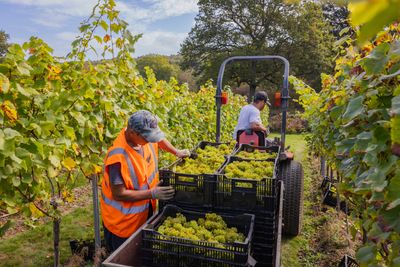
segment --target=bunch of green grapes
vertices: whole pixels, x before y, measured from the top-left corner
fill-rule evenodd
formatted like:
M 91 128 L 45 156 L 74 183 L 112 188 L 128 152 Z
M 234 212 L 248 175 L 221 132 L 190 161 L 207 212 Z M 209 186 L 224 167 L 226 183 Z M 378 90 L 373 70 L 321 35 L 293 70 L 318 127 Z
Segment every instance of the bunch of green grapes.
M 234 161 L 227 165 L 224 172 L 226 177 L 231 178 L 239 178 L 255 180 L 260 180 L 264 178 L 272 178 L 274 170 L 274 162 L 266 161 Z
M 270 158 L 275 159 L 277 155 L 276 153 L 268 153 L 264 151 L 261 151 L 257 149 L 256 149 L 252 152 L 250 152 L 243 150 L 237 153 L 235 156 L 246 159 L 257 160 L 261 160 L 272 159 Z
M 197 155 L 197 159 L 188 158 L 184 160 L 183 164 L 176 166 L 175 171 L 179 173 L 192 174 L 211 174 L 215 172 L 222 164 L 225 160 L 224 155 L 230 154 L 234 146 L 234 142 L 229 144 L 222 144 L 217 147 L 211 146 L 205 146 L 204 149 L 199 149 L 196 151 Z
M 157 230 L 162 235 L 177 237 L 198 241 L 203 241 L 219 243 L 217 247 L 224 248 L 223 243 L 243 242 L 245 241 L 245 237 L 243 233 L 239 233 L 236 227 L 228 227 L 222 217 L 214 213 L 207 213 L 204 218 L 199 218 L 197 221 L 193 220 L 187 221 L 186 217 L 180 213 L 177 213 L 175 218 L 168 216 L 162 224 Z

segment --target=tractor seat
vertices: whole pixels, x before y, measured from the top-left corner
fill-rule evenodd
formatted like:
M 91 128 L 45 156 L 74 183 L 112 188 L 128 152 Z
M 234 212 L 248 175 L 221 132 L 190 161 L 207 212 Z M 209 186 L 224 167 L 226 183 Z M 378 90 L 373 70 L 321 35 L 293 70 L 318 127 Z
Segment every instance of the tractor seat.
M 247 144 L 255 146 L 265 146 L 265 141 L 266 137 L 264 132 L 259 131 L 255 131 L 251 129 L 247 129 L 243 130 L 238 130 L 236 140 L 238 145 L 243 144 Z

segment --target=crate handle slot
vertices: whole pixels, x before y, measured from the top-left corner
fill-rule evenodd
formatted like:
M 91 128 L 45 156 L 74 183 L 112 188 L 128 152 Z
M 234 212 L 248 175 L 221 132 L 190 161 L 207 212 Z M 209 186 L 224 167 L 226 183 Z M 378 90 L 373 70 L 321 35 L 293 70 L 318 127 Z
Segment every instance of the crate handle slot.
M 197 186 L 198 184 L 198 182 L 199 176 L 196 176 L 176 175 L 176 183 L 174 184 L 178 185 L 193 186 Z
M 257 181 L 254 181 L 246 179 L 233 179 L 231 180 L 232 192 L 241 192 L 245 191 L 254 192 L 256 191 Z

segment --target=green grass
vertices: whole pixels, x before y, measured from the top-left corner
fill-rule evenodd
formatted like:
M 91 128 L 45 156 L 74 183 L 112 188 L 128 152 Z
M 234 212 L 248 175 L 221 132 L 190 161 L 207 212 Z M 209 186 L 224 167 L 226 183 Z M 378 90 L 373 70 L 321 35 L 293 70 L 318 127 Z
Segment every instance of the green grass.
M 9 238 L 1 239 L 0 246 L 0 266 L 52 266 L 53 262 L 53 239 L 52 222 L 48 222 L 33 229 L 21 233 Z M 94 235 L 93 232 L 93 213 L 91 205 L 86 208 L 78 208 L 69 214 L 63 217 L 61 222 L 60 239 L 60 251 L 61 263 L 65 262 L 71 255 L 69 244 L 69 240 L 74 239 L 92 239 Z
M 311 166 L 311 162 L 308 158 L 307 153 L 306 143 L 304 139 L 306 135 L 302 134 L 303 135 L 287 135 L 286 146 L 290 146 L 289 152 L 290 151 L 294 152 L 296 160 L 302 163 L 304 172 L 304 206 L 303 227 L 302 232 L 299 236 L 291 238 L 283 238 L 282 247 L 282 266 L 286 267 L 307 266 L 317 266 L 317 263 L 322 256 L 321 253 L 314 251 L 312 246 L 313 238 L 316 234 L 316 226 L 322 224 L 322 221 L 326 220 L 325 216 L 314 217 L 313 207 L 317 201 L 315 197 L 317 188 L 315 180 L 317 177 L 317 166 Z

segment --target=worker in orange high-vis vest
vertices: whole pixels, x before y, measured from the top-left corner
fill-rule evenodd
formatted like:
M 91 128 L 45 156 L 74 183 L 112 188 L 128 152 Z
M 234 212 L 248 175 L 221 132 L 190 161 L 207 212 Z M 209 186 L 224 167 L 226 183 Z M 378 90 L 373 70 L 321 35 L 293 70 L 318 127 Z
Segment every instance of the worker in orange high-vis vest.
M 148 111 L 141 110 L 134 113 L 129 119 L 127 128 L 123 129 L 107 152 L 104 163 L 104 176 L 102 181 L 101 204 L 101 211 L 103 222 L 106 245 L 108 251 L 111 252 L 115 250 L 130 236 L 139 228 L 143 225 L 152 214 L 156 207 L 156 199 L 165 200 L 171 199 L 174 195 L 174 189 L 170 186 L 162 186 L 158 177 L 158 148 L 171 153 L 179 157 L 190 156 L 189 150 L 178 150 L 169 142 L 165 139 L 165 135 L 158 127 L 156 117 Z

